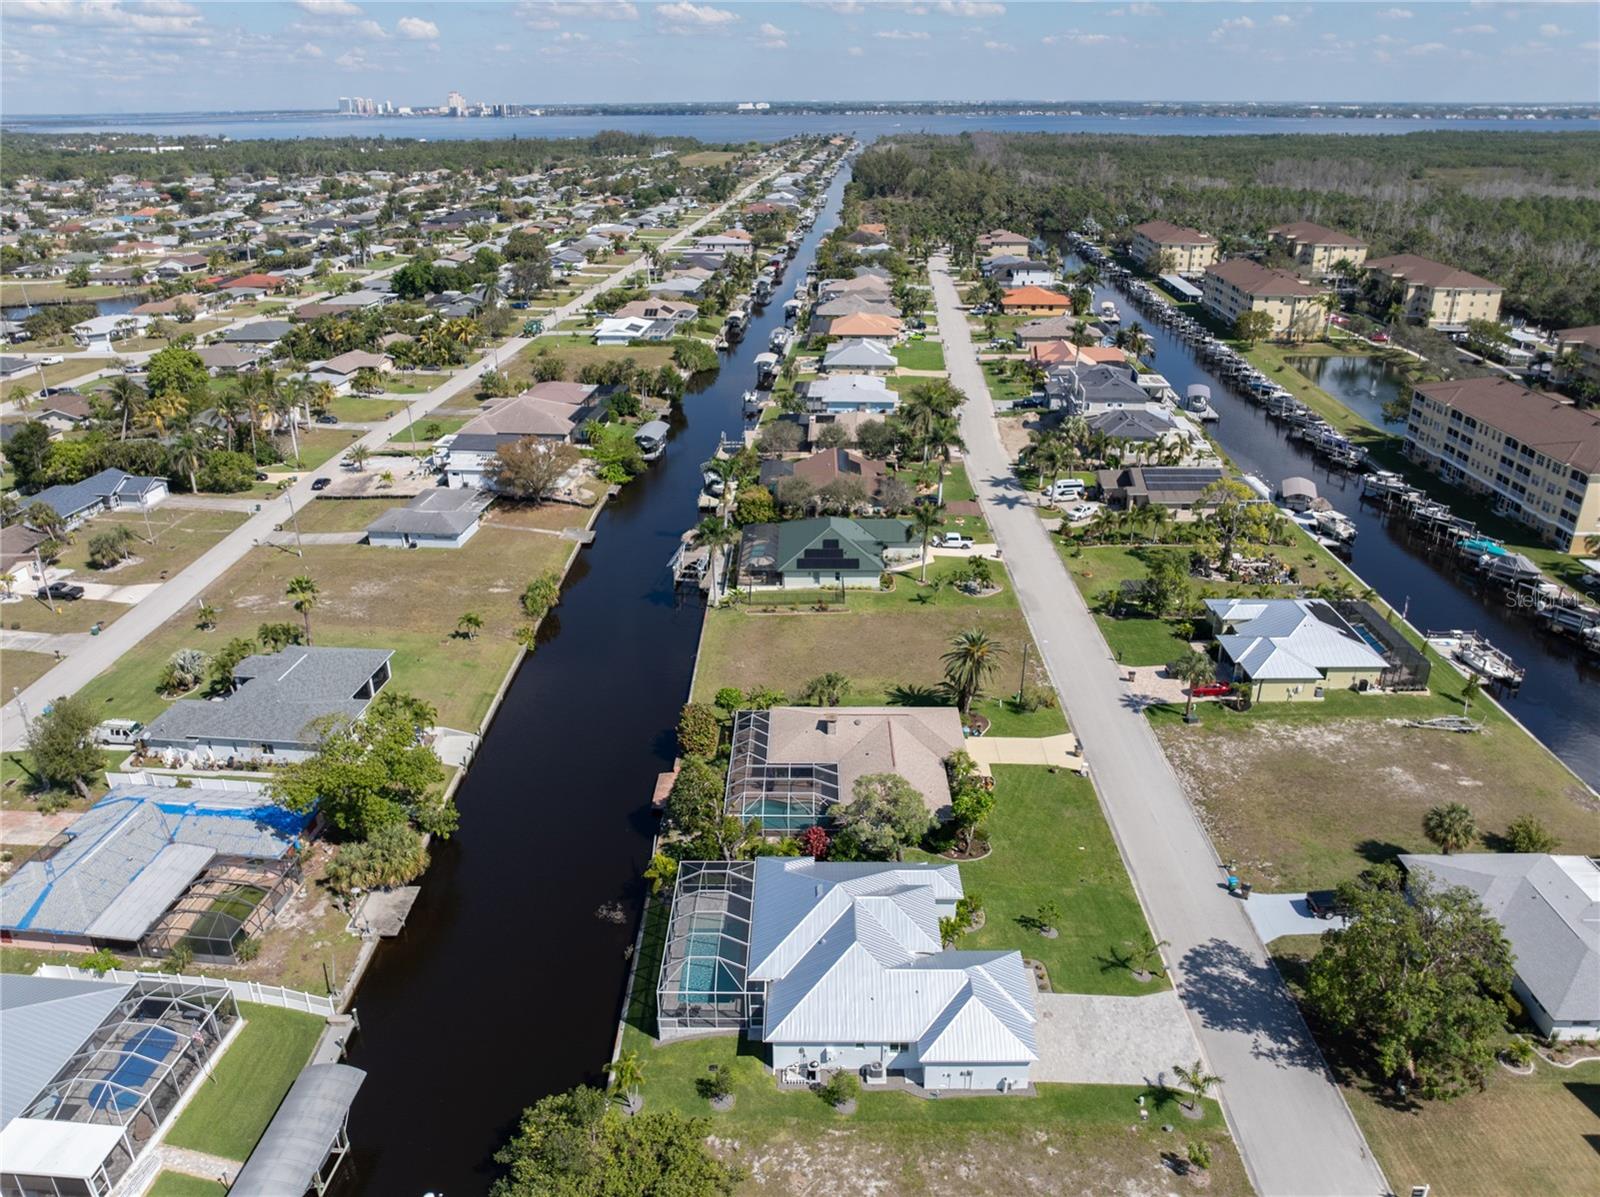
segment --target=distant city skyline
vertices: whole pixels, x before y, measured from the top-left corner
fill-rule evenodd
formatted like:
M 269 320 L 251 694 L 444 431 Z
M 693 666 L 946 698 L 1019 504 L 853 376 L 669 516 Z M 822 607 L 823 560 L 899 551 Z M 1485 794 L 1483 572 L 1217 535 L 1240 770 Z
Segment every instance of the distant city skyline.
M 322 0 L 246 4 L 149 0 L 6 0 L 0 7 L 0 111 L 10 114 L 339 108 L 340 97 L 399 107 L 445 108 L 453 91 L 467 105 L 703 101 L 1264 101 L 1593 103 L 1600 99 L 1600 5 L 1589 3 L 1300 3 L 986 2 L 982 0 L 854 0 L 783 3 L 531 0 L 448 4 Z

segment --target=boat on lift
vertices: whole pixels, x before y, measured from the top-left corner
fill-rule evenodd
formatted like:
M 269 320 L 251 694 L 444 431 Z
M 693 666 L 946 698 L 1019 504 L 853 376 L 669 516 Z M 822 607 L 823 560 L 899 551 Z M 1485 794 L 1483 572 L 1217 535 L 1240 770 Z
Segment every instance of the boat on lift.
M 768 389 L 777 378 L 780 367 L 781 360 L 776 353 L 763 353 L 757 355 L 754 362 L 757 374 L 757 386 L 761 389 Z
M 1115 325 L 1121 322 L 1120 314 L 1114 302 L 1110 300 L 1105 300 L 1099 306 L 1099 322 L 1103 324 Z
M 1220 420 L 1220 415 L 1210 403 L 1210 388 L 1203 384 L 1192 384 L 1187 388 L 1182 405 L 1182 411 L 1204 422 Z

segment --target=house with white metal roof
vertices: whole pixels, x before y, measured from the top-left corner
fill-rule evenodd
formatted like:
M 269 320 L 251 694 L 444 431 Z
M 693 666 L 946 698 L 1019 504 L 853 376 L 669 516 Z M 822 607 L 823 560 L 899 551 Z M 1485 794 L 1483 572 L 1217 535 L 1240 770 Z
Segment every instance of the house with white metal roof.
M 1219 647 L 1219 669 L 1225 678 L 1250 685 L 1252 702 L 1321 700 L 1329 689 L 1364 689 L 1377 684 L 1387 664 L 1383 656 L 1324 599 L 1205 599 L 1209 622 Z
M 818 862 L 806 857 L 762 857 L 750 862 L 686 862 L 680 866 L 658 988 L 658 1030 L 663 1039 L 737 1030 L 767 1045 L 769 1066 L 784 1080 L 799 1083 L 839 1069 L 857 1071 L 869 1085 L 897 1077 L 928 1089 L 999 1093 L 1029 1086 L 1031 1065 L 1037 1060 L 1035 982 L 1018 951 L 949 951 L 942 948 L 938 921 L 953 914 L 964 890 L 955 864 L 851 863 Z
M 1600 862 L 1585 856 L 1526 853 L 1460 853 L 1448 855 L 1402 855 L 1399 859 L 1409 878 L 1425 875 L 1441 886 L 1463 886 L 1478 896 L 1488 914 L 1500 923 L 1514 955 L 1513 991 L 1542 1036 L 1566 1039 L 1600 1039 Z

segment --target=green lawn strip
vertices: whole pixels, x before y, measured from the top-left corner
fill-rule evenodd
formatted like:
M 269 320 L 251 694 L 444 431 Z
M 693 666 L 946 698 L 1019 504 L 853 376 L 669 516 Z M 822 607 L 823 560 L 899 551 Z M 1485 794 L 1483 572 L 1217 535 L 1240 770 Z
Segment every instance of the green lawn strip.
M 34 770 L 30 753 L 24 747 L 5 751 L 0 757 L 0 805 L 6 809 L 31 810 L 37 808 L 33 797 L 38 791 L 39 780 Z M 102 772 L 89 782 L 90 800 L 86 802 L 74 796 L 68 805 L 69 809 L 84 809 L 94 800 L 104 795 L 108 788 L 105 776 Z M 104 750 L 101 754 L 106 769 L 114 769 L 127 755 L 127 750 Z
M 983 362 L 982 368 L 992 399 L 997 400 L 1015 400 L 1025 398 L 1032 394 L 1034 389 L 1032 383 L 1019 381 L 1011 376 L 1006 365 L 994 362 Z
M 299 462 L 293 459 L 293 449 L 287 443 L 284 447 L 286 460 L 282 468 L 308 470 L 322 466 L 350 446 L 359 436 L 358 431 L 336 427 L 317 427 L 298 434 Z
M 57 561 L 60 568 L 73 570 L 72 583 L 97 582 L 117 586 L 160 581 L 188 565 L 248 518 L 244 512 L 160 507 L 149 513 L 148 524 L 144 513 L 133 511 L 104 512 L 78 531 Z M 129 561 L 110 571 L 97 569 L 89 564 L 90 544 L 95 535 L 123 526 L 137 538 L 130 547 L 135 561 Z M 0 620 L 9 611 L 10 605 L 0 608 Z
M 382 499 L 373 498 L 351 499 L 332 499 L 318 498 L 300 509 L 297 518 L 301 533 L 320 532 L 341 532 L 360 531 L 385 511 L 405 504 L 408 500 L 400 498 Z
M 435 413 L 415 421 L 396 433 L 389 445 L 410 445 L 415 444 L 428 445 L 440 437 L 457 431 L 469 421 L 469 416 L 446 416 Z
M 990 720 L 989 736 L 1032 738 L 1054 736 L 1069 730 L 1065 714 L 1058 704 L 1029 711 L 1019 708 L 1011 697 L 982 699 L 973 708 Z M 1010 677 L 996 682 L 995 689 L 1009 689 L 1014 686 L 1017 674 L 1014 668 Z M 1020 662 L 1014 662 L 1013 666 L 1020 667 Z
M 901 367 L 914 370 L 944 370 L 946 366 L 942 347 L 936 340 L 926 340 L 908 342 L 895 347 L 892 351 L 896 360 Z
M 977 496 L 969 478 L 964 464 L 957 463 L 950 466 L 944 475 L 942 497 L 945 502 L 976 501 Z
M 130 605 L 108 601 L 84 598 L 68 601 L 57 598 L 52 603 L 30 595 L 0 607 L 0 621 L 6 629 L 45 633 L 86 633 L 95 624 L 108 625 L 132 609 Z M 92 576 L 76 580 L 97 581 Z
M 167 1143 L 241 1161 L 247 1159 L 296 1077 L 309 1059 L 325 1023 L 319 1016 L 280 1008 L 240 1002 L 240 1013 L 247 1021 L 216 1066 L 210 1078 L 201 1083 L 187 1107 L 167 1133 Z
M 1161 666 L 1189 652 L 1189 642 L 1179 631 L 1177 621 L 1142 618 L 1116 618 L 1096 613 L 1095 620 L 1119 664 L 1137 667 Z
M 1497 1197 L 1506 1191 L 1506 1178 L 1516 1176 L 1519 1191 L 1575 1194 L 1600 1191 L 1600 1157 L 1594 1150 L 1596 1103 L 1600 1090 L 1600 1059 L 1561 1070 L 1539 1060 L 1530 1076 L 1517 1075 L 1497 1066 L 1491 1067 L 1483 1090 L 1448 1100 L 1398 1105 L 1390 1092 L 1367 1077 L 1340 1044 L 1319 1036 L 1344 1096 L 1365 1137 L 1391 1181 L 1406 1186 L 1425 1181 L 1453 1197 Z M 1271 956 L 1298 996 L 1306 964 L 1322 944 L 1319 936 L 1290 936 L 1271 943 Z
M 961 937 L 956 947 L 978 950 L 1014 949 L 1046 966 L 1054 991 L 1135 996 L 1167 986 L 1164 977 L 1143 985 L 1112 958 L 1142 940 L 1148 928 L 1090 782 L 1076 775 L 1035 766 L 994 766 L 996 805 L 988 824 L 991 854 L 960 865 L 965 892 L 981 896 L 986 914 L 985 927 Z M 1044 939 L 1028 923 L 1042 904 L 1054 900 L 1062 911 L 1056 940 Z M 940 859 L 918 851 L 916 859 Z
M 146 1197 L 225 1197 L 227 1186 L 219 1182 L 164 1169 L 157 1177 L 154 1184 L 146 1193 Z

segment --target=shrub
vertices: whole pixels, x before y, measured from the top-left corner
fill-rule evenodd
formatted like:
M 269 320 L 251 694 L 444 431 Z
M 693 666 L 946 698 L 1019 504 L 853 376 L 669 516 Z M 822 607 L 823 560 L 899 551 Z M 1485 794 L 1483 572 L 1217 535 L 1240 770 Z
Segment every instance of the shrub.
M 719 722 L 713 709 L 702 704 L 688 703 L 682 708 L 678 725 L 678 737 L 683 753 L 709 759 L 716 757 L 720 736 Z
M 702 1097 L 708 1100 L 721 1100 L 732 1096 L 734 1087 L 731 1076 L 726 1068 L 719 1068 L 714 1072 L 695 1081 L 697 1090 Z
M 116 525 L 92 536 L 88 543 L 88 561 L 93 568 L 106 569 L 118 564 L 132 556 L 133 533 L 124 525 Z
M 800 846 L 802 853 L 811 857 L 816 860 L 822 860 L 827 857 L 830 846 L 830 838 L 827 831 L 819 825 L 815 825 L 806 829 L 800 836 Z
M 742 691 L 734 687 L 723 687 L 716 692 L 713 702 L 718 709 L 730 714 L 741 707 L 744 699 Z
M 1506 833 L 1507 850 L 1516 853 L 1552 853 L 1559 845 L 1559 839 L 1547 830 L 1537 817 L 1524 814 L 1511 822 Z
M 428 854 L 417 831 L 405 822 L 391 822 L 379 826 L 368 839 L 344 847 L 328 866 L 326 877 L 331 888 L 340 893 L 349 893 L 359 888 L 368 890 L 406 884 L 421 874 L 428 865 Z
M 819 1094 L 828 1105 L 837 1108 L 857 1098 L 861 1084 L 853 1071 L 841 1070 L 835 1072 L 819 1090 Z
M 96 951 L 82 958 L 79 966 L 100 976 L 113 969 L 121 968 L 122 962 L 109 948 L 101 948 Z
M 1515 1067 L 1525 1067 L 1533 1063 L 1535 1052 L 1533 1046 L 1525 1039 L 1517 1035 L 1509 1039 L 1500 1052 L 1501 1057 L 1507 1063 Z
M 201 491 L 217 493 L 235 493 L 249 489 L 254 484 L 255 463 L 248 454 L 219 450 L 208 454 L 196 477 L 198 487 Z
M 239 943 L 235 949 L 235 957 L 241 962 L 247 963 L 257 958 L 261 949 L 261 940 L 257 937 L 248 937 Z
M 560 576 L 556 571 L 551 570 L 542 574 L 528 584 L 521 597 L 521 603 L 528 616 L 536 621 L 543 618 L 548 611 L 559 602 L 561 581 Z
M 183 692 L 195 688 L 206 675 L 211 659 L 202 651 L 195 649 L 180 649 L 171 655 L 158 683 L 159 689 L 168 694 Z

